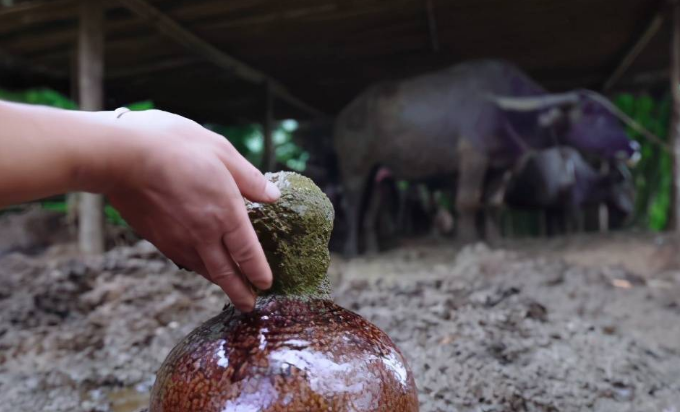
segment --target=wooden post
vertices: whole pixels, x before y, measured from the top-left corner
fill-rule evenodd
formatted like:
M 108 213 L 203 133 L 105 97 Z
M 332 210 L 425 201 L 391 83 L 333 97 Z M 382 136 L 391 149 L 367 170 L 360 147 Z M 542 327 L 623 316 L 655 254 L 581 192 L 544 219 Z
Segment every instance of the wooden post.
M 78 37 L 78 79 L 79 101 L 81 110 L 95 111 L 103 109 L 103 80 L 104 14 L 101 0 L 80 0 L 80 15 Z M 82 253 L 89 254 L 96 254 L 101 253 L 105 250 L 104 213 L 104 201 L 102 196 L 83 192 L 79 197 L 79 248 Z
M 263 134 L 264 142 L 262 164 L 262 172 L 272 172 L 276 166 L 276 156 L 273 138 L 274 127 L 273 110 L 273 92 L 271 83 L 268 80 L 265 84 L 265 109 L 263 125 Z
M 672 228 L 677 231 L 680 231 L 680 2 L 676 1 L 673 5 L 673 22 L 671 48 L 671 93 L 673 101 L 672 117 L 671 126 L 669 130 L 673 153 L 673 198 L 671 216 Z

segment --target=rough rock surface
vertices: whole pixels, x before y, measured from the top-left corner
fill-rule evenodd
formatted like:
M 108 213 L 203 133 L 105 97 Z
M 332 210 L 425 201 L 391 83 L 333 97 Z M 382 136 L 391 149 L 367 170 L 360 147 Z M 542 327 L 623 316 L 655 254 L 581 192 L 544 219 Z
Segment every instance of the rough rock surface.
M 284 295 L 328 298 L 330 290 L 326 280 L 327 271 L 330 261 L 328 243 L 332 231 L 334 214 L 333 207 L 326 195 L 308 178 L 293 172 L 267 173 L 266 177 L 278 187 L 281 192 L 280 200 L 269 204 L 246 201 L 248 215 L 261 243 L 274 276 L 272 287 L 265 292 L 261 291 L 261 295 Z
M 349 309 L 355 310 L 387 332 L 409 360 L 418 384 L 421 411 L 647 411 L 680 412 L 680 274 L 671 270 L 652 278 L 640 277 L 618 267 L 583 267 L 554 258 L 543 259 L 524 253 L 490 250 L 480 245 L 457 251 L 449 245 L 404 248 L 380 256 L 346 261 L 333 256 L 330 272 L 336 283 L 336 302 Z M 203 321 L 220 311 L 225 301 L 222 292 L 201 277 L 178 270 L 143 241 L 133 247 L 119 247 L 100 258 L 83 259 L 31 258 L 12 253 L 0 259 L 0 411 L 134 412 L 144 407 L 157 368 L 177 341 Z

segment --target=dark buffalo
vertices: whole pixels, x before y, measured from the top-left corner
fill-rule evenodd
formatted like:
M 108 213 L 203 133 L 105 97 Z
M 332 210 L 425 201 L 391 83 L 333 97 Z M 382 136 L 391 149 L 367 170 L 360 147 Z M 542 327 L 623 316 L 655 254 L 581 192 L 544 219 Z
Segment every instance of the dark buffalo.
M 458 235 L 466 241 L 476 238 L 475 216 L 480 207 L 485 177 L 488 169 L 502 170 L 511 167 L 527 150 L 548 148 L 557 144 L 570 146 L 605 159 L 629 159 L 636 156 L 639 146 L 628 139 L 618 120 L 599 96 L 585 91 L 551 95 L 516 67 L 506 62 L 488 60 L 466 63 L 444 70 L 401 81 L 374 85 L 354 99 L 337 117 L 334 133 L 334 144 L 338 155 L 350 228 L 345 250 L 351 255 L 357 252 L 361 205 L 371 173 L 381 166 L 389 168 L 397 179 L 414 181 L 440 176 L 454 175 L 457 179 L 456 208 L 458 216 Z
M 618 161 L 612 163 L 615 167 L 607 172 L 602 173 L 586 161 L 580 153 L 573 148 L 564 146 L 541 150 L 530 154 L 517 164 L 515 170 L 505 175 L 504 182 L 500 184 L 501 178 L 489 185 L 487 195 L 495 199 L 488 203 L 499 207 L 501 198 L 504 206 L 517 209 L 546 211 L 549 230 L 554 233 L 566 231 L 569 225 L 575 225 L 580 211 L 589 206 L 605 204 L 612 213 L 620 217 L 627 218 L 632 214 L 634 206 L 633 180 L 625 165 Z

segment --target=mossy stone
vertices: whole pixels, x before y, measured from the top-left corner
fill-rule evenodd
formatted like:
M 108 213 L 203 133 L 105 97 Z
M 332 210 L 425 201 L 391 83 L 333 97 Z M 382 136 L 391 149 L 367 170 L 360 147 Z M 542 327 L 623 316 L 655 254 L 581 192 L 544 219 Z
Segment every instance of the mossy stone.
M 304 298 L 330 298 L 330 292 L 327 271 L 330 261 L 328 246 L 333 225 L 334 215 L 333 207 L 329 199 L 311 179 L 292 172 L 266 173 L 266 178 L 278 186 L 281 193 L 280 199 L 271 204 L 246 201 L 246 205 L 250 219 L 261 243 L 274 276 L 273 285 L 269 290 L 259 292 L 260 296 L 280 295 Z

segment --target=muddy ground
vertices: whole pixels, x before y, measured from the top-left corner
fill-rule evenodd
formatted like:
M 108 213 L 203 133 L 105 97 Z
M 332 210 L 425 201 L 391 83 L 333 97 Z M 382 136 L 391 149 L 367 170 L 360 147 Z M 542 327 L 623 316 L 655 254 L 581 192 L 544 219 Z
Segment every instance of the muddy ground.
M 363 315 L 385 330 L 403 351 L 415 374 L 422 411 L 641 411 L 680 412 L 680 269 L 677 239 L 666 236 L 631 234 L 510 242 L 492 248 L 479 244 L 461 249 L 446 241 L 417 241 L 380 255 L 348 261 L 334 255 L 331 271 L 338 303 Z M 144 407 L 158 367 L 177 340 L 221 309 L 226 299 L 219 290 L 198 276 L 178 270 L 143 241 L 131 247 L 118 247 L 100 258 L 77 258 L 68 245 L 55 246 L 34 257 L 12 252 L 0 258 L 0 411 L 99 411 L 134 412 Z

